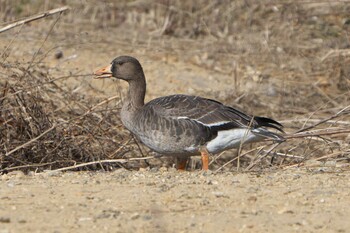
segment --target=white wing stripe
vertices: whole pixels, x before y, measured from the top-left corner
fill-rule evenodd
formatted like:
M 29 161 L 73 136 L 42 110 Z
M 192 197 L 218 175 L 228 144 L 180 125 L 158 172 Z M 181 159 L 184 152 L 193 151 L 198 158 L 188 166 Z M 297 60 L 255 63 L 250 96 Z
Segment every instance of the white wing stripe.
M 183 119 L 189 119 L 197 122 L 198 123 L 199 123 L 208 127 L 218 126 L 226 124 L 232 122 L 230 121 L 221 121 L 208 124 L 201 121 L 197 119 L 192 119 L 188 117 L 185 116 L 184 116 L 177 117 L 178 120 Z
M 202 122 L 194 119 L 194 121 L 195 121 L 203 125 L 210 127 L 223 125 L 232 122 L 230 121 L 224 121 L 216 122 L 208 124 Z
M 189 118 L 185 116 L 186 117 L 181 116 L 176 118 L 179 119 L 189 119 Z

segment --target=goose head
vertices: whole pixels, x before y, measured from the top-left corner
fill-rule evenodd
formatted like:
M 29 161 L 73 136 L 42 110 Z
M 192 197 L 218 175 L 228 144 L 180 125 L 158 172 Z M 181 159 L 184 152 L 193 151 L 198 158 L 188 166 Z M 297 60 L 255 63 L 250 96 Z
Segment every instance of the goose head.
M 128 82 L 135 81 L 144 80 L 144 75 L 143 70 L 140 63 L 139 62 L 136 58 L 129 56 L 119 56 L 112 61 L 111 64 L 96 71 L 94 73 L 96 79 L 109 78 L 114 78 L 124 80 Z

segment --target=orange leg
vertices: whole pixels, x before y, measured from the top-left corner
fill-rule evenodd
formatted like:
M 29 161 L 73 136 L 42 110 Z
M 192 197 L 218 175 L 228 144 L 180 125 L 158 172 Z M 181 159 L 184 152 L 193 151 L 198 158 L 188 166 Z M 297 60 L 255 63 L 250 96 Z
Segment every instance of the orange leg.
M 176 165 L 177 169 L 181 171 L 185 171 L 186 169 L 186 167 L 188 159 L 189 158 L 185 158 L 179 157 L 177 158 L 176 159 Z
M 202 150 L 201 151 L 202 167 L 203 172 L 204 171 L 207 171 L 209 168 L 209 154 L 207 150 L 206 149 Z

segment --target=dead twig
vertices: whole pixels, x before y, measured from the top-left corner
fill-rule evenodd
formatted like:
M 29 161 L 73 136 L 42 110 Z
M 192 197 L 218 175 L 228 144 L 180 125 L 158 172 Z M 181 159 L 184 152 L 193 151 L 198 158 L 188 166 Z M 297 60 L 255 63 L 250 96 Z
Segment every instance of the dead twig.
M 48 16 L 51 15 L 63 12 L 69 9 L 69 7 L 67 6 L 63 6 L 65 7 L 62 7 L 54 9 L 32 16 L 26 18 L 22 20 L 17 21 L 6 26 L 2 28 L 0 28 L 0 33 L 1 33 L 8 30 L 26 23 L 32 22 L 32 21 L 40 19 Z
M 277 143 L 273 145 L 272 145 L 270 149 L 268 150 L 267 151 L 264 155 L 260 157 L 248 166 L 245 170 L 246 171 L 248 171 L 252 169 L 256 165 L 264 158 L 270 154 L 272 150 L 273 150 L 282 143 Z
M 14 170 L 19 170 L 25 168 L 30 168 L 34 167 L 36 168 L 45 166 L 54 164 L 59 162 L 60 161 L 55 161 L 53 162 L 45 163 L 33 164 L 29 164 L 18 166 L 6 168 L 0 170 L 0 174 L 1 173 L 6 171 L 7 172 Z
M 33 64 L 35 59 L 41 51 L 44 45 L 48 38 L 51 34 L 55 26 L 58 22 L 60 18 L 61 14 L 62 13 L 60 13 L 57 18 L 52 24 L 49 31 L 46 36 L 42 43 L 41 44 L 38 50 L 34 53 L 32 58 L 26 70 L 26 74 L 30 68 L 31 68 Z
M 106 157 L 111 158 L 112 158 L 116 155 L 117 155 L 119 151 L 120 151 L 127 145 L 128 145 L 133 138 L 131 136 L 126 142 L 121 145 L 118 149 L 111 154 Z
M 238 159 L 238 156 L 236 156 L 236 157 L 227 162 L 214 171 L 214 173 L 218 172 L 219 171 L 229 164 Z M 267 146 L 265 145 L 263 146 L 262 146 L 252 149 L 241 154 L 240 153 L 240 157 L 242 157 L 247 154 L 257 150 L 261 151 L 259 150 L 261 150 L 265 147 Z
M 336 151 L 338 152 L 335 152 L 331 154 L 326 155 L 315 159 L 311 159 L 315 161 L 319 161 L 321 160 L 335 157 L 345 153 L 346 152 L 340 151 Z M 283 169 L 286 169 L 284 170 L 295 167 L 300 167 L 305 165 L 305 162 L 301 162 L 303 163 L 299 163 L 284 167 Z
M 276 155 L 281 157 L 296 158 L 301 159 L 305 159 L 303 158 L 305 157 L 296 155 L 283 153 L 277 152 L 275 152 Z M 266 150 L 263 151 L 266 153 L 268 153 L 268 151 Z
M 104 100 L 92 107 L 81 116 L 82 117 L 84 117 L 90 113 L 98 107 L 102 105 L 107 104 L 111 101 L 115 99 L 119 98 L 119 96 L 113 96 L 111 97 L 110 97 Z M 122 101 L 120 101 L 116 104 L 118 104 Z
M 339 134 L 350 133 L 350 129 L 346 128 L 344 129 L 326 129 L 310 131 L 293 134 L 284 136 L 285 139 L 300 138 L 313 137 L 317 137 L 321 136 Z
M 5 157 L 10 155 L 18 150 L 27 146 L 36 141 L 42 137 L 46 134 L 53 130 L 53 129 L 57 127 L 56 126 L 55 123 L 52 127 L 45 131 L 43 133 L 27 142 L 17 147 L 10 151 L 5 154 Z
M 313 128 L 321 124 L 325 123 L 342 115 L 349 114 L 350 112 L 350 111 L 346 110 L 350 108 L 350 105 L 346 107 L 341 110 L 335 114 L 316 123 L 312 125 L 301 129 L 296 132 L 297 133 L 299 133 Z
M 324 56 L 320 59 L 323 63 L 326 59 L 335 57 L 340 56 L 349 56 L 350 54 L 350 50 L 348 49 L 338 49 L 334 50 L 334 49 L 330 51 Z
M 146 160 L 155 158 L 155 156 L 150 156 L 146 157 L 135 158 L 123 159 L 111 159 L 94 161 L 80 164 L 67 167 L 65 167 L 49 171 L 47 172 L 52 173 L 50 172 L 64 171 L 86 166 L 95 164 L 112 163 L 126 163 L 132 161 L 142 160 Z
M 284 120 L 278 121 L 283 124 L 286 123 L 291 123 L 291 124 L 303 122 L 313 123 L 319 125 L 323 123 L 337 124 L 342 125 L 350 125 L 350 121 L 334 120 L 330 120 L 334 118 L 330 117 L 326 119 L 314 119 L 304 118 L 298 119 Z M 304 131 L 304 128 L 299 130 L 301 132 L 300 130 Z M 316 125 L 312 126 L 315 127 L 315 126 Z

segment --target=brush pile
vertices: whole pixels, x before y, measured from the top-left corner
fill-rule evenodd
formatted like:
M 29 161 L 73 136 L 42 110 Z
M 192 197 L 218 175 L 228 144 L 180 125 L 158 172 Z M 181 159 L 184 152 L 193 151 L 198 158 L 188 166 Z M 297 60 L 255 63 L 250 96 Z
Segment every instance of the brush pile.
M 0 172 L 16 167 L 24 169 L 38 170 L 53 169 L 73 165 L 77 163 L 93 161 L 103 159 L 121 158 L 129 149 L 125 142 L 129 141 L 129 134 L 122 129 L 117 106 L 111 101 L 106 100 L 99 104 L 92 96 L 84 96 L 70 92 L 68 88 L 57 84 L 44 67 L 26 68 L 16 65 L 2 64 L 1 68 L 0 93 Z M 90 169 L 107 169 L 111 166 L 96 165 Z

